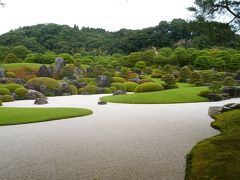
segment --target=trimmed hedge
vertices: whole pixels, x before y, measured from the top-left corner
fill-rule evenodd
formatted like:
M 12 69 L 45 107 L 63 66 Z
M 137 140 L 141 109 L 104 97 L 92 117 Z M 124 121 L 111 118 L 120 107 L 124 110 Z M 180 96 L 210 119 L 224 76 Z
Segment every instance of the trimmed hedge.
M 154 80 L 150 79 L 142 79 L 140 83 L 142 84 L 145 83 L 154 82 Z
M 0 99 L 0 106 L 2 106 L 2 101 Z
M 137 83 L 133 82 L 124 82 L 126 83 L 122 83 L 126 86 L 127 92 L 134 92 L 136 88 L 138 85 Z
M 122 90 L 127 91 L 127 90 L 126 86 L 122 83 L 113 83 L 110 85 L 116 88 L 116 90 Z
M 88 85 L 84 87 L 84 91 L 89 92 L 91 94 L 97 94 L 97 87 L 93 85 Z
M 16 78 L 16 74 L 13 72 L 6 72 L 5 76 L 8 77 L 12 78 Z
M 112 92 L 111 88 L 106 88 L 108 87 L 104 88 L 104 93 L 107 94 L 111 94 Z
M 18 84 L 7 84 L 2 87 L 6 88 L 11 92 L 16 92 L 14 91 L 18 88 L 22 88 L 25 86 Z
M 111 80 L 111 82 L 116 83 L 123 83 L 127 81 L 123 78 L 119 77 L 112 77 Z
M 78 90 L 78 94 L 82 94 L 84 92 L 84 88 L 79 88 Z
M 208 97 L 212 92 L 209 90 L 203 90 L 205 91 L 201 91 L 198 95 L 204 97 Z
M 10 95 L 3 95 L 2 98 L 3 102 L 13 102 L 14 100 L 14 98 Z
M 36 77 L 38 78 L 33 78 L 27 81 L 26 85 L 29 86 L 33 85 L 37 90 L 41 85 L 45 85 L 49 90 L 59 89 L 59 84 L 57 80 L 51 78 L 43 77 Z
M 150 92 L 157 91 L 161 91 L 165 89 L 160 85 L 160 84 L 152 82 L 147 82 L 149 83 L 145 83 L 141 84 L 138 86 L 137 87 L 135 90 L 135 93 Z
M 78 88 L 77 90 L 76 86 L 72 85 L 69 86 L 71 94 L 72 95 L 77 95 L 78 93 Z
M 6 88 L 2 87 L 0 89 L 0 95 L 10 95 L 10 91 Z
M 23 87 L 19 87 L 21 88 L 17 88 L 15 91 L 15 95 L 16 93 L 17 97 L 24 98 L 26 97 L 26 93 L 29 91 L 25 88 Z

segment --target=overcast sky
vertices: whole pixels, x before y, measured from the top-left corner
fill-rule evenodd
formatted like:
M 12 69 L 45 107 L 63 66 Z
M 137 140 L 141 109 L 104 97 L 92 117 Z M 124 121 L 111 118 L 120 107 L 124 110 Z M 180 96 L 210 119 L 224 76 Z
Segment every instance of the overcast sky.
M 193 0 L 64 0 L 0 0 L 2 2 L 7 4 L 5 8 L 0 7 L 0 34 L 7 32 L 12 29 L 24 26 L 42 23 L 49 23 L 66 24 L 72 26 L 76 24 L 80 27 L 86 27 L 103 28 L 110 31 L 116 31 L 122 28 L 133 29 L 139 29 L 157 25 L 160 21 L 165 20 L 170 21 L 175 18 L 189 19 L 191 17 L 189 12 L 185 9 L 193 4 Z

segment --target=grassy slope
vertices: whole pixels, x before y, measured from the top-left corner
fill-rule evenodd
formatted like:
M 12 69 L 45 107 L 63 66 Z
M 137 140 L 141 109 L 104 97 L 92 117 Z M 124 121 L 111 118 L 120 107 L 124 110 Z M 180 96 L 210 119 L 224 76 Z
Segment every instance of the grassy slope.
M 32 63 L 12 63 L 8 64 L 0 64 L 1 69 L 2 68 L 5 68 L 6 70 L 11 71 L 11 69 L 14 69 L 24 67 L 28 67 L 35 70 L 38 70 L 41 65 L 42 64 Z
M 206 180 L 212 179 L 215 180 L 239 180 L 240 176 L 240 110 L 234 110 L 215 116 L 216 121 L 212 122 L 212 127 L 220 130 L 221 134 L 211 138 L 204 140 L 199 143 L 192 149 L 191 153 L 188 158 L 187 164 L 186 177 L 187 180 Z
M 129 94 L 125 95 L 109 96 L 102 97 L 101 100 L 104 101 L 116 103 L 120 103 L 139 104 L 157 104 L 176 103 L 184 103 L 197 102 L 201 102 L 208 101 L 208 99 L 203 97 L 198 96 L 198 93 L 203 90 L 205 90 L 208 88 L 204 87 L 188 87 L 185 83 L 182 88 L 167 90 L 157 92 L 143 93 Z
M 71 108 L 12 108 L 0 107 L 0 125 L 9 125 L 20 124 L 37 122 L 54 120 L 61 119 L 76 117 L 88 115 L 92 114 L 92 111 L 87 109 Z

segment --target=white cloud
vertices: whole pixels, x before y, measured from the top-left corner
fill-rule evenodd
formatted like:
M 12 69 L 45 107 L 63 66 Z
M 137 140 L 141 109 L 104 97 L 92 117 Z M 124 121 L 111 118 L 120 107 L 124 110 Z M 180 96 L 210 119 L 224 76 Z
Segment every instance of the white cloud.
M 121 29 L 121 28 L 136 29 L 157 25 L 160 21 L 165 20 L 170 21 L 175 18 L 188 18 L 190 14 L 185 8 L 193 4 L 193 0 L 71 0 L 63 1 L 51 0 L 53 1 L 45 0 L 1 0 L 7 4 L 5 8 L 0 8 L 0 24 L 1 22 L 0 34 L 19 27 L 21 26 L 32 25 L 42 23 L 48 23 L 67 24 L 71 26 L 76 24 L 80 27 L 86 26 L 98 28 L 103 28 L 107 30 L 114 31 Z

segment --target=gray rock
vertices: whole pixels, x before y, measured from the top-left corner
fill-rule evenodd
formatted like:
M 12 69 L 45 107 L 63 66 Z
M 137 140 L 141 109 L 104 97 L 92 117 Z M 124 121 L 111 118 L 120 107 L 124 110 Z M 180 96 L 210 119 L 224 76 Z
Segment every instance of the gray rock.
M 104 101 L 100 101 L 99 100 L 98 105 L 106 105 L 108 103 Z
M 47 86 L 43 85 L 40 85 L 39 90 L 42 94 L 46 94 L 48 89 L 47 90 Z
M 34 103 L 34 104 L 39 105 L 48 104 L 47 98 L 44 96 L 43 97 L 37 98 Z
M 41 77 L 52 77 L 53 73 L 52 75 L 52 70 L 45 65 L 43 65 L 39 68 L 38 72 L 38 76 Z
M 5 69 L 1 68 L 0 69 L 0 78 L 4 78 L 5 76 Z
M 127 80 L 129 81 L 137 83 L 140 83 L 141 81 L 142 80 L 138 77 L 129 79 Z
M 66 82 L 61 82 L 60 81 L 59 86 L 62 90 L 63 93 L 70 93 L 70 87 L 68 83 Z
M 100 87 L 109 87 L 110 85 L 110 81 L 108 77 L 103 75 L 99 76 L 97 78 L 97 86 Z
M 229 108 L 234 109 L 240 109 L 240 104 L 239 103 L 235 103 L 230 106 L 229 107 Z
M 54 71 L 54 75 L 58 75 L 62 68 L 64 67 L 65 63 L 64 59 L 60 57 L 58 57 L 57 59 L 56 57 Z
M 81 80 L 79 79 L 83 78 L 83 73 L 81 69 L 77 67 L 74 68 L 74 72 L 73 76 L 74 76 L 76 80 Z
M 224 111 L 224 107 L 222 106 L 212 106 L 214 107 L 209 107 L 208 111 L 208 115 L 211 116 L 219 114 L 223 112 Z
M 26 92 L 26 97 L 29 99 L 35 99 L 45 97 L 42 93 L 35 90 L 29 89 L 31 90 L 28 90 L 27 94 Z
M 121 95 L 126 94 L 126 91 L 122 90 L 115 90 L 113 93 L 113 95 Z

